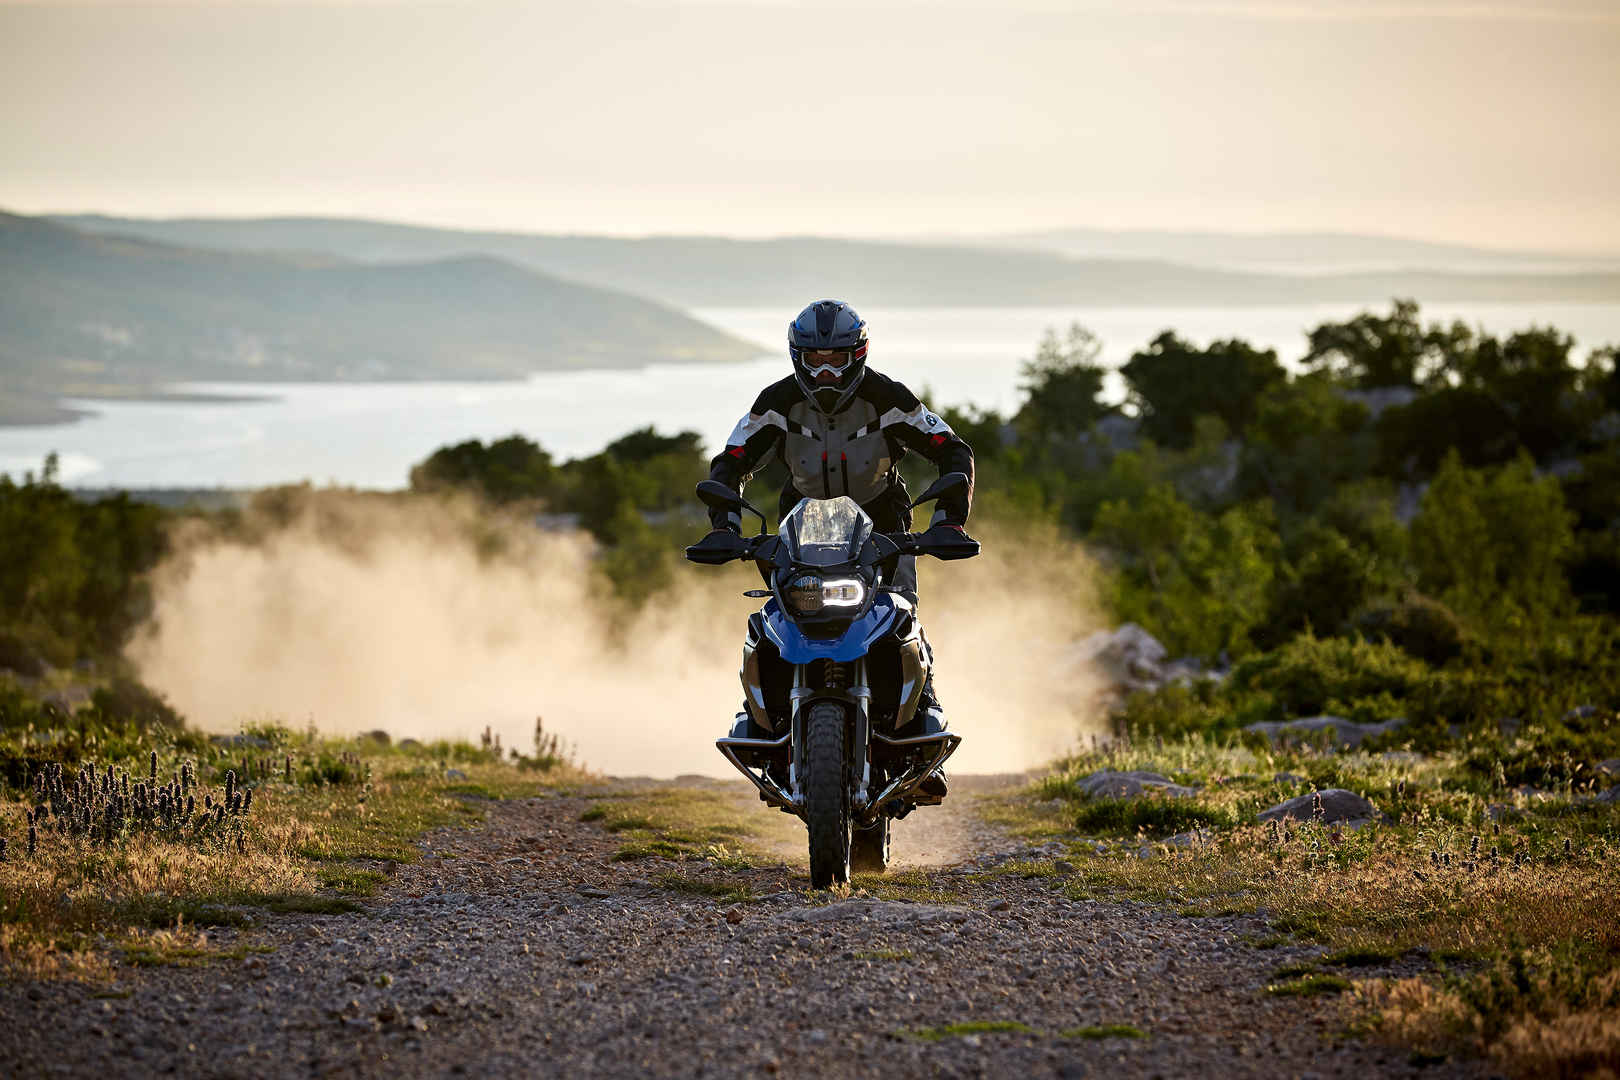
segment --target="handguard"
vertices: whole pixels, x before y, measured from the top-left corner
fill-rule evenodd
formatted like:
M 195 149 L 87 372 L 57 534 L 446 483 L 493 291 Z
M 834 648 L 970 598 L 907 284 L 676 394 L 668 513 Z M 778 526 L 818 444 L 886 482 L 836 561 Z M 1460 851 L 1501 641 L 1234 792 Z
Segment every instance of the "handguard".
M 754 546 L 730 529 L 717 529 L 712 531 L 696 544 L 685 548 L 685 557 L 690 561 L 701 564 L 718 565 L 750 556 Z

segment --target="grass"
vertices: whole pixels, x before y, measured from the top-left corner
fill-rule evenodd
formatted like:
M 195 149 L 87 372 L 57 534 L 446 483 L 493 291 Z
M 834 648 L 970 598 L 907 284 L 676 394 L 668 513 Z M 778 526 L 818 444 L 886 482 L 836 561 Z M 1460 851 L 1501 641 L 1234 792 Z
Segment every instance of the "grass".
M 1279 750 L 1194 737 L 1152 743 L 1122 742 L 1060 763 L 1051 775 L 995 805 L 994 815 L 1029 835 L 1066 842 L 1074 870 L 1060 881 L 1069 898 L 1135 899 L 1168 904 L 1190 916 L 1245 912 L 1265 915 L 1271 929 L 1248 940 L 1256 948 L 1304 941 L 1325 947 L 1319 958 L 1279 969 L 1267 991 L 1280 995 L 1348 994 L 1371 1037 L 1395 1041 L 1425 1055 L 1489 1057 L 1509 1075 L 1578 1075 L 1620 1067 L 1620 932 L 1611 898 L 1620 893 L 1620 806 L 1586 799 L 1590 789 L 1567 783 L 1544 794 L 1524 794 L 1499 777 L 1509 774 L 1585 775 L 1581 763 L 1516 743 L 1511 771 L 1481 768 L 1482 746 L 1470 744 L 1419 758 L 1298 747 Z M 1369 797 L 1385 819 L 1354 831 L 1305 821 L 1274 829 L 1254 822 L 1255 811 L 1307 790 L 1343 787 Z M 1080 795 L 1077 781 L 1103 768 L 1152 770 L 1200 790 L 1191 800 L 1142 800 L 1138 810 Z M 1152 846 L 1153 858 L 1135 857 L 1149 836 L 1181 823 L 1163 817 L 1170 803 L 1197 808 L 1209 824 L 1208 841 L 1188 847 Z M 1399 978 L 1351 978 L 1352 972 L 1389 963 L 1416 950 L 1436 964 L 1431 973 Z M 1044 877 L 1046 860 L 997 868 L 1000 874 Z M 1280 772 L 1305 777 L 1304 783 L 1275 779 Z M 1104 838 L 1101 854 L 1085 833 Z
M 240 960 L 255 954 L 265 954 L 275 951 L 271 947 L 253 944 L 240 944 L 227 948 L 210 947 L 206 934 L 191 934 L 178 931 L 159 931 L 131 939 L 118 945 L 125 963 L 136 966 L 193 966 L 218 960 Z
M 741 846 L 759 836 L 759 830 L 751 823 L 740 822 L 736 801 L 724 794 L 703 789 L 664 788 L 612 796 L 585 810 L 580 820 L 599 823 L 608 831 L 622 836 L 623 842 L 612 858 L 616 861 L 631 861 L 650 858 L 681 860 L 705 860 L 739 870 L 753 867 L 756 862 L 729 845 Z
M 1341 993 L 1352 988 L 1352 983 L 1344 977 L 1331 974 L 1311 974 L 1294 980 L 1268 985 L 1265 991 L 1274 996 L 1316 996 Z
M 678 872 L 667 872 L 654 879 L 654 883 L 664 889 L 690 895 L 709 897 L 723 904 L 742 903 L 756 899 L 749 885 L 722 878 L 683 874 Z
M 911 950 L 879 949 L 858 951 L 853 954 L 855 960 L 876 961 L 898 961 L 912 959 L 914 954 Z
M 354 912 L 385 883 L 392 865 L 417 859 L 416 840 L 430 829 L 481 821 L 483 799 L 531 795 L 571 775 L 565 767 L 548 774 L 522 770 L 468 744 L 438 743 L 400 749 L 371 739 L 331 740 L 260 726 L 250 732 L 259 743 L 247 748 L 213 745 L 188 735 L 184 755 L 177 745 L 84 737 L 88 748 L 118 755 L 98 761 L 98 777 L 109 763 L 127 769 L 137 784 L 152 775 L 152 753 L 157 752 L 157 781 L 185 772 L 196 777 L 193 792 L 200 811 L 204 796 L 222 803 L 227 772 L 246 778 L 235 789 L 252 788 L 251 809 L 227 818 L 223 829 L 149 827 L 132 812 L 113 831 L 58 831 L 54 815 L 41 814 L 32 854 L 24 840 L 37 789 L 0 788 L 0 834 L 11 838 L 8 858 L 0 864 L 0 971 L 25 976 L 105 977 L 114 963 L 165 963 L 186 947 L 158 937 L 188 927 L 252 925 L 267 916 L 289 913 L 332 915 Z M 6 731 L 0 738 L 18 758 L 34 755 L 45 733 Z M 109 953 L 83 944 L 102 939 L 123 943 Z M 453 782 L 443 779 L 449 763 L 466 776 Z M 204 952 L 184 958 L 200 962 L 220 953 Z

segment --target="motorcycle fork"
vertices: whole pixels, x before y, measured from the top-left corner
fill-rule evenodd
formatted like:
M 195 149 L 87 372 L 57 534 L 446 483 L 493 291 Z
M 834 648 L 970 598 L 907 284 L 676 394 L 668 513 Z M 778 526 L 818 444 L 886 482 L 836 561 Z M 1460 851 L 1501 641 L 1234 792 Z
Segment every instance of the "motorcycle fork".
M 811 701 L 837 701 L 845 706 L 846 719 L 850 722 L 847 743 L 849 756 L 846 782 L 850 789 L 852 810 L 863 811 L 870 800 L 871 779 L 870 728 L 871 690 L 868 681 L 865 657 L 839 666 L 841 676 L 847 676 L 847 684 L 830 686 L 822 666 L 834 662 L 818 660 L 794 665 L 793 687 L 789 691 L 792 753 L 790 759 L 789 787 L 796 805 L 803 807 L 802 780 L 804 776 L 804 717 Z

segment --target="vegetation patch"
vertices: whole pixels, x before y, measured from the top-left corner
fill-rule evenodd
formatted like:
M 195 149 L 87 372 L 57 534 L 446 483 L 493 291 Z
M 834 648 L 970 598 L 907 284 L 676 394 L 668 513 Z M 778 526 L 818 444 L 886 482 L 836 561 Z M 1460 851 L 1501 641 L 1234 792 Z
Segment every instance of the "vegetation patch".
M 1341 993 L 1352 988 L 1351 982 L 1343 977 L 1330 974 L 1311 974 L 1295 980 L 1272 984 L 1267 987 L 1267 993 L 1276 996 L 1315 996 Z
M 721 903 L 741 903 L 757 899 L 749 883 L 716 877 L 693 875 L 677 872 L 666 872 L 655 878 L 654 883 L 664 889 L 684 894 L 713 898 Z

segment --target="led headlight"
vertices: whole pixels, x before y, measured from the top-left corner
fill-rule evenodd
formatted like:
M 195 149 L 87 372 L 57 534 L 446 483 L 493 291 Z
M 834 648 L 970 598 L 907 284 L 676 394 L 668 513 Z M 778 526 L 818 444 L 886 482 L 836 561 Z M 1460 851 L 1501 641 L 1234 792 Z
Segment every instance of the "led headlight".
M 863 582 L 855 578 L 828 579 L 822 583 L 822 603 L 827 606 L 842 607 L 857 607 L 864 601 L 865 589 Z
M 817 575 L 805 574 L 790 581 L 784 591 L 788 605 L 796 614 L 809 615 L 822 611 L 824 607 L 851 608 L 860 606 L 866 596 L 864 582 L 856 578 L 841 578 L 824 580 Z

